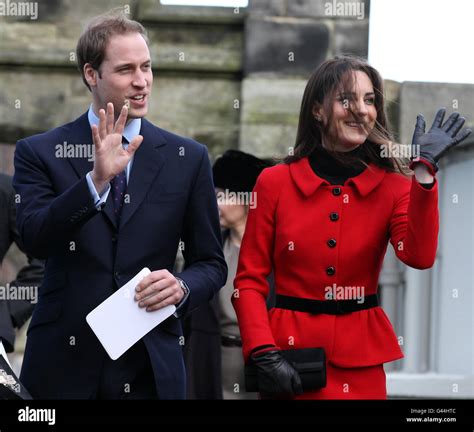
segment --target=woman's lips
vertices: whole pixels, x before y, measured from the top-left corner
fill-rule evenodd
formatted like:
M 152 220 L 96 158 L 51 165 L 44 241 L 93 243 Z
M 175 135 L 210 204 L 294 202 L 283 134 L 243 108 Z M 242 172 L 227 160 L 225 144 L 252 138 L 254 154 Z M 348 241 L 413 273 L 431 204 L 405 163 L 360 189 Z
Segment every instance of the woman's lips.
M 362 123 L 352 122 L 346 122 L 346 124 L 347 126 L 353 128 L 360 129 L 364 126 L 363 125 Z

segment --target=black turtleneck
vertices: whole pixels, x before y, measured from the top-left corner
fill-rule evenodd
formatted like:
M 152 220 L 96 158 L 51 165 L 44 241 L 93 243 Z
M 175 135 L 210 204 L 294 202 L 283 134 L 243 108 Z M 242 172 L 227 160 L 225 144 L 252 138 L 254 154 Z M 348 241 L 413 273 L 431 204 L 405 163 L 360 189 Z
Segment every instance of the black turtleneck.
M 360 160 L 368 162 L 363 150 L 360 145 L 354 150 L 344 153 L 344 156 L 348 157 L 353 161 L 347 164 L 347 165 L 341 162 L 334 157 L 322 147 L 317 146 L 308 158 L 311 167 L 314 173 L 327 181 L 332 185 L 344 185 L 345 181 L 362 173 L 367 168 Z M 434 181 L 431 183 L 419 183 L 424 189 L 431 189 L 434 185 Z
M 354 161 L 347 165 L 341 162 L 334 157 L 322 147 L 317 146 L 308 158 L 311 167 L 315 174 L 324 179 L 333 185 L 343 185 L 346 180 L 359 175 L 366 169 L 365 165 L 356 159 L 365 160 L 364 153 L 360 146 L 353 150 L 348 152 L 344 152 L 344 156 L 350 157 Z

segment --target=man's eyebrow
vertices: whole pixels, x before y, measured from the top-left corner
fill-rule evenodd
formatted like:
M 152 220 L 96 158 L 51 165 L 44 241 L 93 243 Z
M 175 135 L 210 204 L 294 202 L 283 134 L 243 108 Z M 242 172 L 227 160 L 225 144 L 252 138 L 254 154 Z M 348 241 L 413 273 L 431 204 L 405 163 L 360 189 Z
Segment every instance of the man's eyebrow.
M 132 67 L 134 67 L 134 64 L 132 63 L 123 63 L 118 65 L 114 68 L 115 70 L 122 69 Z M 140 65 L 142 66 L 146 64 L 147 64 L 151 63 L 151 59 L 149 59 L 145 61 Z

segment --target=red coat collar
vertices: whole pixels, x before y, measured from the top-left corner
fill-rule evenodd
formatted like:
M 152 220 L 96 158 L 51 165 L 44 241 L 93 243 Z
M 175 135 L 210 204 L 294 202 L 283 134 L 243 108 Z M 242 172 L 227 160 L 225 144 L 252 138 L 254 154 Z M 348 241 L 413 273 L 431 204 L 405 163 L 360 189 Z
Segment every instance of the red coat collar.
M 306 157 L 296 162 L 290 164 L 289 167 L 291 177 L 296 185 L 306 197 L 310 196 L 322 185 L 330 185 L 327 181 L 315 174 L 310 165 L 307 157 Z M 369 167 L 360 174 L 358 176 L 348 179 L 345 184 L 347 186 L 353 184 L 361 196 L 366 196 L 380 184 L 385 175 L 385 170 L 373 164 L 369 164 Z

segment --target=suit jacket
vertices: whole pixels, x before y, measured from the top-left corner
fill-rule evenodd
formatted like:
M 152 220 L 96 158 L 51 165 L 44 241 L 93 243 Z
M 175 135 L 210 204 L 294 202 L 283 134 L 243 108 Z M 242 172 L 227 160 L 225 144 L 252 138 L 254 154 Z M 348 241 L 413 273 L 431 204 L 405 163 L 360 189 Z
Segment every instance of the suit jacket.
M 202 305 L 191 313 L 184 321 L 184 333 L 185 337 L 184 352 L 184 356 L 187 374 L 187 399 L 209 400 L 222 399 L 222 385 L 221 372 L 222 368 L 221 361 L 221 339 L 220 328 L 218 318 L 218 299 L 216 295 L 210 302 L 208 302 Z
M 15 193 L 12 184 L 12 178 L 4 174 L 0 174 L 0 265 L 13 242 L 23 251 L 23 247 L 20 240 L 15 221 L 16 217 Z M 29 318 L 34 308 L 34 298 L 27 299 L 0 299 L 0 338 L 3 342 L 7 352 L 12 352 L 14 348 L 15 338 L 15 327 L 20 328 Z M 38 287 L 41 283 L 44 270 L 44 262 L 27 255 L 28 263 L 19 272 L 15 280 L 10 282 L 10 287 Z
M 21 197 L 17 219 L 18 228 L 26 249 L 36 256 L 47 258 L 44 282 L 39 292 L 39 300 L 29 328 L 21 379 L 35 398 L 88 398 L 97 389 L 105 351 L 85 321 L 86 315 L 145 266 L 151 270 L 166 269 L 172 271 L 180 238 L 184 243 L 185 268 L 178 276 L 188 284 L 190 294 L 180 313 L 189 311 L 211 298 L 225 282 L 227 270 L 222 250 L 217 207 L 206 146 L 163 130 L 143 119 L 140 133 L 144 139 L 134 158 L 127 189 L 128 202 L 124 206 L 118 226 L 113 213 L 113 203 L 110 196 L 101 212 L 95 208 L 86 180 L 86 174 L 94 165 L 85 157 L 58 157 L 57 144 L 73 144 L 79 149 L 80 145 L 93 143 L 87 113 L 73 122 L 48 132 L 21 140 L 16 144 L 14 186 Z M 157 391 L 161 399 L 185 399 L 185 370 L 179 338 L 182 334 L 180 319 L 172 316 L 143 337 L 153 367 Z
M 306 157 L 294 163 L 280 165 L 264 170 L 258 179 L 254 190 L 258 196 L 258 207 L 250 210 L 241 247 L 236 279 L 233 286 L 240 291 L 232 300 L 238 316 L 245 359 L 256 346 L 275 345 L 283 349 L 321 347 L 325 349 L 328 361 L 339 367 L 347 368 L 377 365 L 403 357 L 391 324 L 380 306 L 343 315 L 313 314 L 288 310 L 274 307 L 268 314 L 265 301 L 268 291 L 267 274 L 274 270 L 276 294 L 319 300 L 328 300 L 327 293 L 353 298 L 359 292 L 366 296 L 377 293 L 378 280 L 388 242 L 392 243 L 398 258 L 411 267 L 424 270 L 434 264 L 437 246 L 438 224 L 438 186 L 436 181 L 431 189 L 425 189 L 416 181 L 371 165 L 361 174 L 346 181 L 343 186 L 333 186 L 313 172 Z

